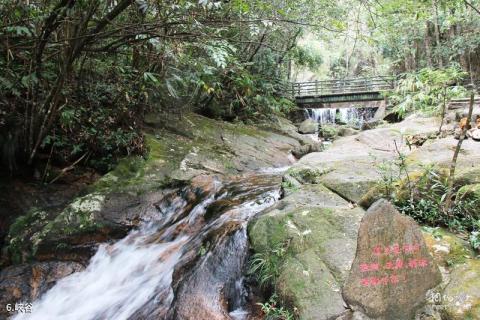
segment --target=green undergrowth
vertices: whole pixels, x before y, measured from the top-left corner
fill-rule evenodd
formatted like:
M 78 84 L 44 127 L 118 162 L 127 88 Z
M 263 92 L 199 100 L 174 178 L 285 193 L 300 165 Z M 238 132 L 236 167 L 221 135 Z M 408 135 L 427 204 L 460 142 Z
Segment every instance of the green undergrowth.
M 344 218 L 336 214 L 335 210 L 324 208 L 305 208 L 301 210 L 292 211 L 285 214 L 263 215 L 258 218 L 249 225 L 249 233 L 251 245 L 254 252 L 250 259 L 249 266 L 249 273 L 263 290 L 267 301 L 262 306 L 268 310 L 273 304 L 277 308 L 269 312 L 287 312 L 291 318 L 284 319 L 293 319 L 296 314 L 296 299 L 280 289 L 284 283 L 283 279 L 291 272 L 292 262 L 300 261 L 301 257 L 312 260 L 319 259 L 325 253 L 324 244 L 330 239 L 341 233 L 342 227 L 346 222 Z M 294 276 L 294 286 L 289 286 L 289 290 L 299 293 L 303 291 L 300 277 Z M 336 270 L 331 270 L 334 275 Z
M 363 197 L 361 204 L 367 208 L 376 198 L 384 197 L 391 200 L 400 212 L 410 216 L 420 223 L 432 227 L 445 227 L 454 232 L 467 235 L 473 248 L 478 250 L 480 246 L 479 232 L 480 228 L 480 189 L 479 184 L 468 184 L 470 179 L 466 179 L 464 175 L 454 181 L 453 192 L 449 193 L 448 179 L 448 170 L 434 166 L 421 166 L 420 169 L 410 170 L 410 165 L 400 159 L 387 164 L 382 164 L 378 170 L 382 178 L 380 182 Z M 448 201 L 449 194 L 451 194 L 450 205 Z

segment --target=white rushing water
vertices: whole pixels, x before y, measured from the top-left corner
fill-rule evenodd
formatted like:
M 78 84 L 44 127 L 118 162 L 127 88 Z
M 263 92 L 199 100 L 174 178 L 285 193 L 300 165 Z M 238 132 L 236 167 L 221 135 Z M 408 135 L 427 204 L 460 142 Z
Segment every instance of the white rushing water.
M 315 121 L 321 125 L 326 124 L 334 124 L 339 122 L 351 125 L 361 125 L 365 121 L 367 121 L 371 119 L 374 113 L 375 108 L 362 108 L 352 107 L 350 108 L 315 108 L 305 109 L 306 117 Z
M 171 242 L 156 244 L 148 244 L 148 239 L 157 229 L 151 225 L 147 225 L 139 230 L 131 232 L 126 238 L 110 246 L 105 244 L 100 246 L 87 268 L 82 272 L 75 273 L 61 280 L 38 301 L 33 302 L 33 314 L 21 314 L 13 319 L 18 320 L 67 320 L 110 319 L 120 320 L 127 319 L 159 292 L 163 292 L 163 299 L 168 300 L 173 299 L 173 293 L 171 289 L 172 275 L 174 268 L 180 257 L 181 251 L 177 249 L 186 241 L 188 237 L 181 237 Z
M 182 210 L 188 207 L 184 201 L 176 195 L 172 202 L 167 202 L 166 214 L 159 214 L 157 221 L 144 222 L 137 230 L 133 230 L 123 239 L 113 244 L 101 244 L 85 270 L 75 273 L 60 280 L 48 291 L 37 300 L 33 302 L 32 313 L 18 314 L 13 320 L 125 320 L 137 317 L 152 300 L 157 309 L 166 314 L 174 301 L 174 293 L 172 287 L 172 276 L 176 265 L 184 258 L 185 250 L 198 242 L 199 236 L 207 234 L 209 230 L 217 229 L 231 221 L 240 221 L 245 229 L 248 220 L 257 213 L 273 204 L 279 197 L 279 189 L 272 190 L 270 185 L 261 186 L 247 180 L 237 194 L 222 190 L 222 184 L 215 180 L 213 190 L 191 209 L 186 216 L 182 216 Z M 210 205 L 217 200 L 227 197 L 240 199 L 251 192 L 256 194 L 252 198 L 244 199 L 241 204 L 225 212 L 216 219 L 205 223 L 203 216 Z M 244 310 L 239 309 L 232 313 L 240 320 Z
M 161 299 L 161 305 L 169 307 L 174 296 L 171 286 L 174 268 L 183 253 L 182 246 L 191 239 L 191 235 L 182 233 L 173 240 L 162 242 L 161 238 L 167 240 L 184 221 L 192 222 L 192 217 L 197 217 L 205 212 L 205 208 L 212 202 L 211 194 L 191 210 L 192 215 L 184 218 L 165 229 L 161 228 L 168 222 L 175 219 L 176 211 L 182 208 L 179 204 L 170 209 L 167 215 L 163 216 L 162 223 L 158 221 L 146 222 L 137 230 L 133 230 L 123 239 L 111 245 L 107 244 L 101 244 L 85 270 L 66 277 L 57 282 L 51 289 L 38 300 L 34 301 L 31 314 L 19 314 L 13 320 L 91 320 L 102 319 L 127 320 L 147 303 L 153 299 Z
M 336 113 L 336 109 L 332 108 L 313 108 L 309 109 L 305 109 L 307 118 L 311 119 L 321 124 L 334 124 L 335 122 Z

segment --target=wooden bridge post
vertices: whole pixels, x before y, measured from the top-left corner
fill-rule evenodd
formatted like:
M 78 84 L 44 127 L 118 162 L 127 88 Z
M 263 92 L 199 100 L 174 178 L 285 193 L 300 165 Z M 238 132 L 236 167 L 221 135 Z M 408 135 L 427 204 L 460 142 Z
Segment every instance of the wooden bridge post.
M 315 95 L 319 95 L 319 88 L 318 84 L 319 86 L 318 80 L 315 80 Z

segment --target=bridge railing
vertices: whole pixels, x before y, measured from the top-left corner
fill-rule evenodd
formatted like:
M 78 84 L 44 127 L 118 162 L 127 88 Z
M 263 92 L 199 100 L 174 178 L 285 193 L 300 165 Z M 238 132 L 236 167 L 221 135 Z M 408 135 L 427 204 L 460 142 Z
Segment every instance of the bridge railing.
M 333 95 L 348 94 L 383 91 L 393 89 L 395 85 L 395 77 L 380 76 L 375 77 L 356 78 L 346 79 L 322 80 L 297 83 L 292 83 L 291 91 L 293 96 L 297 97 L 306 96 L 318 96 Z

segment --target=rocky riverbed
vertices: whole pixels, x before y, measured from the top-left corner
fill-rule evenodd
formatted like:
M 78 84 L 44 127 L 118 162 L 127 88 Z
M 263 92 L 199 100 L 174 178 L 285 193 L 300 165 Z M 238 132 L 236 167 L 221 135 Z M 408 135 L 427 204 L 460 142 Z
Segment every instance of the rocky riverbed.
M 301 135 L 289 121 L 282 119 L 257 127 L 219 122 L 193 114 L 188 114 L 181 119 L 148 117 L 146 131 L 150 152 L 148 158 L 125 158 L 115 169 L 92 184 L 77 197 L 55 210 L 38 208 L 27 211 L 12 225 L 3 250 L 3 267 L 0 273 L 0 306 L 22 301 L 34 301 L 32 319 L 48 319 L 50 304 L 64 297 L 67 308 L 56 308 L 53 318 L 90 319 L 104 318 L 127 319 L 247 319 L 252 297 L 244 283 L 249 243 L 254 254 L 288 247 L 280 265 L 275 285 L 281 301 L 293 310 L 300 319 L 364 319 L 362 312 L 351 308 L 344 300 L 342 291 L 356 253 L 358 231 L 366 210 L 378 197 L 377 183 L 383 178 L 378 165 L 397 158 L 402 152 L 412 169 L 429 163 L 448 167 L 456 141 L 451 134 L 451 125 L 444 126 L 445 134 L 438 136 L 439 122 L 433 118 L 413 116 L 400 123 L 385 125 L 338 139 L 325 150 L 307 136 Z M 480 319 L 479 261 L 464 240 L 447 231 L 423 232 L 429 251 L 442 273 L 442 281 L 434 292 L 454 299 L 445 305 L 434 299 L 416 311 L 420 319 Z M 458 176 L 467 184 L 473 186 L 480 184 L 480 144 L 467 139 L 458 162 Z M 82 300 L 100 295 L 112 288 L 118 291 L 117 300 L 107 300 L 81 314 L 68 296 Z M 425 137 L 420 144 L 411 144 L 419 137 Z M 2 308 L 0 318 L 10 315 Z M 283 198 L 277 201 L 281 184 Z M 123 267 L 133 275 L 122 273 Z
M 399 123 L 384 125 L 372 130 L 364 131 L 356 135 L 338 139 L 325 151 L 308 154 L 290 168 L 284 178 L 292 186 L 286 196 L 272 208 L 264 212 L 250 224 L 249 233 L 252 246 L 256 252 L 263 252 L 288 243 L 289 249 L 276 282 L 279 294 L 285 303 L 295 307 L 300 319 L 365 319 L 365 315 L 358 311 L 353 311 L 343 298 L 342 289 L 356 253 L 358 228 L 367 208 L 372 204 L 378 194 L 377 184 L 382 181 L 381 164 L 398 158 L 398 152 L 404 154 L 411 170 L 427 165 L 449 166 L 457 142 L 452 135 L 452 125 L 444 126 L 444 137 L 437 135 L 440 123 L 438 119 L 418 116 L 412 116 Z M 444 236 L 424 231 L 430 253 L 437 259 L 443 274 L 442 282 L 433 292 L 441 296 L 448 296 L 451 302 L 436 301 L 440 306 L 435 306 L 433 302 L 417 312 L 417 319 L 480 319 L 480 290 L 469 281 L 479 282 L 480 276 L 479 261 L 466 242 L 452 234 L 444 232 Z M 457 178 L 469 185 L 478 185 L 480 181 L 480 144 L 472 140 L 465 140 L 457 169 Z M 408 143 L 415 137 L 425 137 L 425 142 L 419 146 Z

